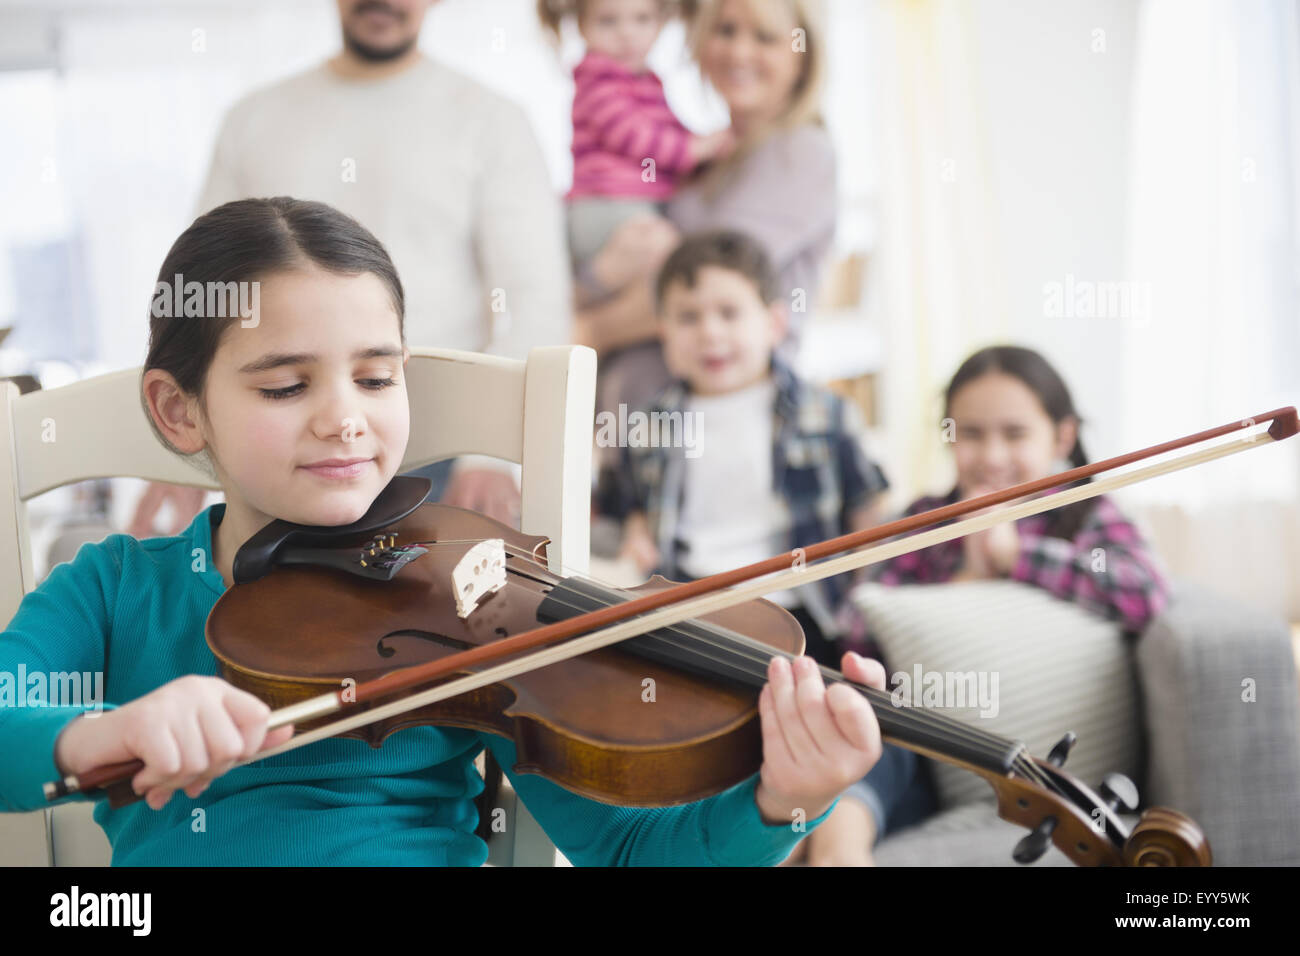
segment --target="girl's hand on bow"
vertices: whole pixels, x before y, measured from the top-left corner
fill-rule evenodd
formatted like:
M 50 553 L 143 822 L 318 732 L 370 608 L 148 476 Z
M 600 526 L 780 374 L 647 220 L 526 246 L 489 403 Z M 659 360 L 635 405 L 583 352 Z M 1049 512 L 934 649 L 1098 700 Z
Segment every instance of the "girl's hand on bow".
M 836 684 L 827 689 L 813 659 L 804 655 L 791 663 L 778 655 L 769 662 L 768 679 L 759 699 L 764 757 L 755 799 L 765 822 L 771 824 L 805 822 L 820 816 L 849 785 L 862 778 L 879 759 L 882 748 L 879 725 L 868 701 L 854 689 Z M 850 653 L 843 656 L 842 670 L 847 679 L 884 690 L 885 670 L 879 662 Z
M 131 781 L 136 793 L 144 795 L 150 808 L 161 810 L 178 788 L 194 799 L 210 784 L 211 780 L 232 768 L 235 763 L 287 740 L 294 734 L 292 724 L 267 732 L 271 709 L 259 699 L 217 677 L 191 675 L 176 679 L 135 701 L 89 718 L 84 715 L 72 721 L 56 739 L 55 762 L 61 774 L 79 774 L 102 765 L 139 759 L 146 765 Z

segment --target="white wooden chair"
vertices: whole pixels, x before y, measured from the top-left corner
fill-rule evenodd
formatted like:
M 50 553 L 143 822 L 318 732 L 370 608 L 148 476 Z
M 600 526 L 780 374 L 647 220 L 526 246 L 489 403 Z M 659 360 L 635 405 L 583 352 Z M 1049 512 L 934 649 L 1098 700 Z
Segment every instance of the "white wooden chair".
M 589 554 L 590 478 L 596 361 L 593 350 L 579 345 L 533 348 L 526 362 L 459 350 L 412 348 L 406 374 L 411 410 L 411 435 L 400 473 L 460 454 L 483 454 L 521 464 L 521 530 L 549 537 L 548 558 L 553 572 L 587 573 Z M 142 411 L 139 394 L 141 370 L 137 367 L 22 396 L 14 383 L 0 382 L 0 620 L 9 623 L 26 593 L 36 588 L 27 507 L 28 500 L 54 488 L 96 477 L 129 477 L 216 489 L 207 476 L 159 444 Z M 91 816 L 92 802 L 76 802 L 23 814 L 0 814 L 0 865 L 108 865 L 110 844 Z M 489 841 L 489 862 L 498 865 L 555 865 L 555 848 L 503 780 L 500 802 L 507 814 L 506 830 Z

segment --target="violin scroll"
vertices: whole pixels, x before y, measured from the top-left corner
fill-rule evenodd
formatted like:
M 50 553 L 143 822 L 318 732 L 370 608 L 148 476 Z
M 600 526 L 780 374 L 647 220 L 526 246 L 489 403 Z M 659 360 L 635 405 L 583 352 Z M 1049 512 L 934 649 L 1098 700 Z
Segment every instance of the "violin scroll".
M 1024 755 L 1017 759 L 1014 771 L 1006 776 L 980 771 L 996 792 L 999 817 L 1031 831 L 1018 844 L 1013 855 L 1018 863 L 1032 863 L 1053 844 L 1078 866 L 1210 866 L 1212 857 L 1207 838 L 1192 819 L 1177 811 L 1162 807 L 1149 808 L 1131 829 L 1116 812 L 1136 809 L 1137 793 L 1131 781 L 1119 774 L 1108 774 L 1097 793 L 1060 769 L 1057 763 Z
M 1212 853 L 1207 839 L 1194 821 L 1179 811 L 1164 807 L 1155 807 L 1147 810 L 1134 828 L 1123 848 L 1124 863 L 1129 866 L 1211 866 Z

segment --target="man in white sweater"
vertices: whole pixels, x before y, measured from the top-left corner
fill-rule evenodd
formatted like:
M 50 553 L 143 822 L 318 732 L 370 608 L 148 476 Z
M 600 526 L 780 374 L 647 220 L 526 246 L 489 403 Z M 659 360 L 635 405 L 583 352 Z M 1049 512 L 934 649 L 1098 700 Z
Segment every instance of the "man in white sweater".
M 528 120 L 519 107 L 472 80 L 424 57 L 416 43 L 430 0 L 337 0 L 342 28 L 343 51 L 317 67 L 246 95 L 229 110 L 221 126 L 198 214 L 239 198 L 281 195 L 323 201 L 353 216 L 381 240 L 395 262 L 406 293 L 406 334 L 411 345 L 464 349 L 524 358 L 533 346 L 571 342 L 571 298 L 560 203 Z M 515 474 L 479 457 L 458 459 L 441 499 L 517 524 L 518 494 Z M 147 537 L 159 503 L 170 497 L 176 508 L 176 529 L 183 528 L 202 505 L 204 492 L 154 485 L 140 503 L 130 533 Z M 435 497 L 448 469 L 433 466 L 420 472 L 433 478 Z

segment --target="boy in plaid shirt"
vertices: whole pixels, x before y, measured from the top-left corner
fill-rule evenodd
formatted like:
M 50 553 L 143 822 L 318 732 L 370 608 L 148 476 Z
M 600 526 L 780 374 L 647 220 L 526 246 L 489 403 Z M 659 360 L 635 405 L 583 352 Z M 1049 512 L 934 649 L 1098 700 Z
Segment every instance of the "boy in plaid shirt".
M 888 483 L 861 445 L 862 422 L 854 407 L 827 390 L 802 381 L 773 353 L 784 334 L 786 317 L 763 246 L 741 233 L 722 231 L 688 237 L 666 261 L 657 279 L 656 294 L 665 361 L 676 379 L 657 399 L 642 422 L 659 422 L 661 430 L 637 432 L 636 411 L 627 420 L 632 427 L 616 442 L 610 421 L 596 430 L 599 445 L 619 444 L 618 464 L 602 468 L 598 489 L 600 511 L 624 522 L 623 556 L 631 557 L 644 573 L 657 572 L 672 580 L 692 580 L 878 524 Z M 790 609 L 805 631 L 809 656 L 840 670 L 836 615 L 854 575 L 839 575 L 766 596 Z

